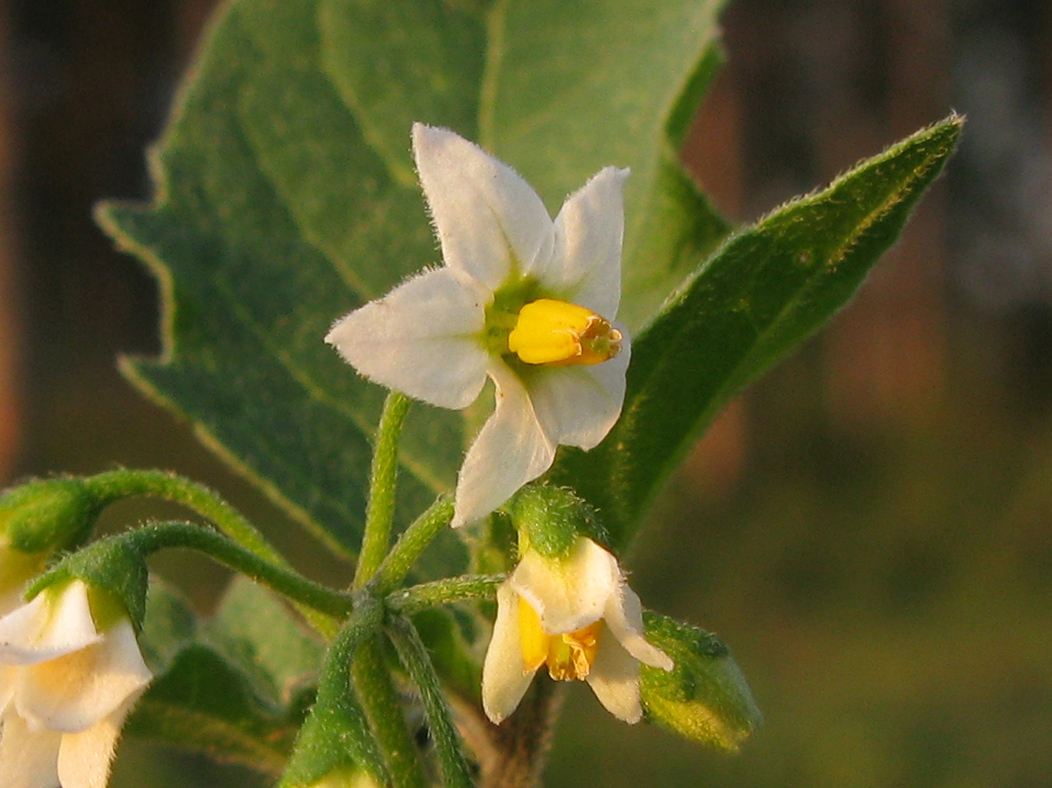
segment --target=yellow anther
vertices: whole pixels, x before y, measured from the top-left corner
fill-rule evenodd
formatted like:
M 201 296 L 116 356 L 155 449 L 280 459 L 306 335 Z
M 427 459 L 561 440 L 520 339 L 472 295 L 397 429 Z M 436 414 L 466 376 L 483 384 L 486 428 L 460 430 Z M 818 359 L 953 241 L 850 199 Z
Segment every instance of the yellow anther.
M 575 632 L 552 636 L 544 632 L 538 615 L 529 603 L 519 597 L 519 631 L 525 672 L 529 673 L 535 670 L 542 664 L 547 663 L 550 676 L 556 680 L 584 680 L 589 674 L 598 649 L 602 621 L 598 621 Z
M 616 356 L 621 350 L 622 333 L 601 316 L 583 307 L 571 303 L 550 299 L 539 299 L 523 306 L 518 315 L 516 324 L 508 337 L 508 348 L 527 364 L 568 365 L 591 365 L 600 363 Z

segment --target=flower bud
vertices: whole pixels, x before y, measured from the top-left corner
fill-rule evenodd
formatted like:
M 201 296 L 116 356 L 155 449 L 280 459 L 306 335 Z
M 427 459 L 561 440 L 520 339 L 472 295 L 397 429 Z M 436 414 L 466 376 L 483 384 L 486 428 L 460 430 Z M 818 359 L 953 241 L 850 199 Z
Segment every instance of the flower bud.
M 99 503 L 82 480 L 73 477 L 35 480 L 7 491 L 0 498 L 0 532 L 6 535 L 8 546 L 26 553 L 45 553 L 74 546 L 86 538 L 98 515 Z
M 730 753 L 736 752 L 763 718 L 743 676 L 725 644 L 716 635 L 661 615 L 644 613 L 646 638 L 674 659 L 675 668 L 668 672 L 643 665 L 641 672 L 641 698 L 646 718 L 691 739 Z

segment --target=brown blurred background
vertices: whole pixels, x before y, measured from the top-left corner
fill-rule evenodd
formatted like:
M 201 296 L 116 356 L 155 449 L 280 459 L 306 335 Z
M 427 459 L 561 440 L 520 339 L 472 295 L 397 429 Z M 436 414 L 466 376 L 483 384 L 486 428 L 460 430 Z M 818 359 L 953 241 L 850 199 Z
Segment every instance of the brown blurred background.
M 969 116 L 961 151 L 858 297 L 829 327 L 732 405 L 699 446 L 658 507 L 663 528 L 647 531 L 630 560 L 634 585 L 651 606 L 719 631 L 734 649 L 768 717 L 765 726 L 737 759 L 710 755 L 651 728 L 628 729 L 605 716 L 583 686 L 573 691 L 549 772 L 554 786 L 1038 786 L 1052 784 L 1052 124 L 1052 3 L 1027 0 L 737 0 L 725 15 L 728 63 L 698 116 L 684 156 L 728 216 L 743 222 L 824 183 L 854 162 L 955 109 Z M 143 149 L 159 132 L 176 81 L 212 4 L 211 0 L 14 0 L 0 7 L 0 484 L 52 471 L 93 472 L 118 465 L 170 467 L 211 483 L 251 512 L 270 513 L 252 491 L 193 441 L 186 427 L 137 396 L 115 371 L 116 354 L 158 352 L 156 286 L 137 262 L 116 253 L 90 220 L 91 203 L 103 197 L 148 198 Z M 121 786 L 253 783 L 248 773 L 211 768 L 197 758 L 171 757 L 180 772 L 164 778 L 152 770 L 157 750 L 130 742 L 114 781 Z M 222 575 L 178 556 L 160 564 L 163 572 L 192 577 L 202 607 Z M 277 526 L 276 538 L 298 544 L 300 535 Z M 130 507 L 110 519 L 142 516 Z

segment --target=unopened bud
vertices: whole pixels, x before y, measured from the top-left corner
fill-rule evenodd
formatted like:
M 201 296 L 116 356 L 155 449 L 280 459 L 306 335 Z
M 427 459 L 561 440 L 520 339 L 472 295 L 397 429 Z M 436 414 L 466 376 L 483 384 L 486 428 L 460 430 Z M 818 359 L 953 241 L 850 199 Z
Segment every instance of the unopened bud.
M 0 533 L 5 534 L 8 546 L 26 553 L 45 553 L 74 546 L 86 538 L 95 522 L 100 507 L 97 499 L 79 478 L 55 478 L 36 480 L 9 490 L 0 496 Z
M 664 671 L 642 665 L 640 680 L 641 699 L 647 719 L 668 728 L 688 738 L 727 752 L 735 753 L 763 719 L 742 673 L 733 659 L 728 648 L 716 635 L 661 615 L 647 612 L 644 616 L 647 639 L 671 657 L 676 665 L 672 671 Z

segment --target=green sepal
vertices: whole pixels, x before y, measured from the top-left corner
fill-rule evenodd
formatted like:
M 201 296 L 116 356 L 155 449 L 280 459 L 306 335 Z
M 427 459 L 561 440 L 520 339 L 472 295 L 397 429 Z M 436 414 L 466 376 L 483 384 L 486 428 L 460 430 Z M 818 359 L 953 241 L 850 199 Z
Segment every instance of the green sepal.
M 90 534 L 101 508 L 100 502 L 81 479 L 72 477 L 33 480 L 0 494 L 0 534 L 6 534 L 9 546 L 27 553 L 49 552 L 72 547 L 84 541 Z
M 668 671 L 641 665 L 640 690 L 645 718 L 690 739 L 726 752 L 736 752 L 762 720 L 762 715 L 742 674 L 725 643 L 714 634 L 661 615 L 645 612 L 644 619 L 647 640 L 665 652 L 675 662 L 674 670 Z
M 594 507 L 567 488 L 541 483 L 525 485 L 504 508 L 510 516 L 512 523 L 530 548 L 549 558 L 568 558 L 578 537 L 584 536 L 601 544 L 608 544 L 608 539 Z
M 137 634 L 141 630 L 145 616 L 148 584 L 148 570 L 141 550 L 134 536 L 134 531 L 100 540 L 66 557 L 34 581 L 27 590 L 26 598 L 31 598 L 48 588 L 62 586 L 77 578 L 88 584 L 92 615 L 98 628 L 107 629 L 117 619 L 125 615 L 129 617 Z

